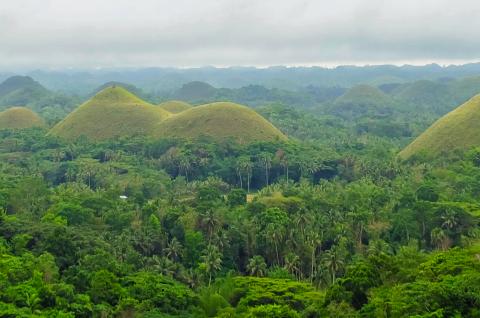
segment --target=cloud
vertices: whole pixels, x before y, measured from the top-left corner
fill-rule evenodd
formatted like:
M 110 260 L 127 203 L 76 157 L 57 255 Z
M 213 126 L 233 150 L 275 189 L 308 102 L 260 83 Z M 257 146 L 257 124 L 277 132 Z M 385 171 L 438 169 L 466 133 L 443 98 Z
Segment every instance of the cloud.
M 340 0 L 334 1 L 308 0 L 179 0 L 173 1 L 158 0 L 105 0 L 101 1 L 87 0 L 18 0 L 0 4 L 0 68 L 25 67 L 36 68 L 45 67 L 175 66 L 226 65 L 322 65 L 327 64 L 475 60 L 479 59 L 480 45 L 480 4 L 474 0 Z

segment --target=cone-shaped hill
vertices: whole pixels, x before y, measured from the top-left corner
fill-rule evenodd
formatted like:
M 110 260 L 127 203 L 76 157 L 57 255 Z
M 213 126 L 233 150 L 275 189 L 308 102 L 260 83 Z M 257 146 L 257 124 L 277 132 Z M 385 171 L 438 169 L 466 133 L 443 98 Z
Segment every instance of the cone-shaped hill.
M 50 134 L 67 139 L 75 139 L 83 135 L 90 139 L 97 140 L 109 139 L 122 136 L 130 136 L 140 134 L 151 135 L 157 128 L 160 122 L 172 114 L 156 106 L 150 104 L 142 100 L 122 87 L 116 86 L 106 88 L 98 93 L 92 98 L 80 106 L 63 120 L 51 129 Z
M 26 105 L 33 102 L 37 101 L 40 99 L 45 98 L 51 95 L 51 92 L 44 87 L 39 83 L 35 81 L 31 78 L 27 76 L 13 76 L 0 83 L 0 105 L 8 106 L 9 105 Z
M 377 88 L 369 85 L 358 85 L 349 89 L 342 95 L 336 99 L 332 108 L 331 111 L 334 115 L 347 118 L 356 118 L 366 116 L 375 116 L 382 117 L 391 114 L 393 105 L 394 103 L 392 98 Z
M 192 139 L 202 136 L 207 136 L 217 140 L 233 139 L 241 143 L 248 143 L 254 141 L 263 141 L 286 140 L 286 136 L 282 134 L 279 130 L 257 113 L 248 107 L 228 102 L 218 102 L 194 107 L 172 116 L 164 121 L 161 126 L 159 132 L 159 136 L 166 137 L 178 137 Z
M 403 159 L 407 159 L 416 154 L 424 152 L 431 154 L 437 155 L 457 149 L 466 149 L 480 145 L 480 95 L 477 95 L 465 103 L 438 120 L 430 127 L 403 150 L 399 153 L 399 157 Z
M 157 105 L 161 108 L 171 113 L 176 114 L 191 108 L 193 106 L 192 105 L 186 102 L 175 100 L 170 100 L 172 101 L 167 101 Z
M 41 126 L 45 123 L 43 121 L 36 113 L 29 109 L 24 107 L 12 107 L 0 113 L 0 129 L 20 129 Z

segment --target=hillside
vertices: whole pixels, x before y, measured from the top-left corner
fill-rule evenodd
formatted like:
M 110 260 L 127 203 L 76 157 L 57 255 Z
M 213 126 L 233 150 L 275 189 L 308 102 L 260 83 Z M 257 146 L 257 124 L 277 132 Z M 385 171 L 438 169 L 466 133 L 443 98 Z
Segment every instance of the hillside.
M 198 81 L 194 81 L 185 84 L 179 89 L 175 92 L 173 96 L 177 99 L 192 102 L 200 102 L 204 101 L 209 100 L 215 96 L 216 90 L 214 87 L 207 83 Z
M 35 113 L 28 108 L 20 107 L 12 107 L 0 113 L 0 129 L 20 129 L 41 126 L 44 124 L 43 120 Z
M 480 94 L 476 96 L 438 120 L 430 127 L 403 150 L 398 154 L 401 158 L 406 159 L 421 152 L 428 152 L 432 154 L 439 154 L 456 149 L 467 149 L 476 146 L 480 146 L 480 114 Z
M 125 89 L 133 94 L 137 96 L 143 96 L 143 91 L 139 88 L 132 84 L 130 84 L 122 82 L 115 81 L 111 81 L 106 83 L 105 83 L 96 88 L 90 95 L 90 97 L 94 96 L 101 91 L 109 87 L 117 87 L 115 86 L 121 87 Z
M 231 138 L 242 143 L 246 143 L 257 140 L 284 140 L 287 138 L 281 132 L 270 123 L 250 108 L 237 104 L 226 102 L 219 102 L 199 106 L 192 108 L 171 117 L 162 123 L 159 132 L 159 136 L 194 138 L 201 136 L 208 136 L 218 140 L 223 140 Z
M 147 103 L 125 89 L 119 86 L 104 89 L 79 107 L 53 128 L 50 133 L 67 139 L 75 139 L 83 135 L 94 140 L 100 140 L 113 138 L 123 136 L 130 136 L 138 134 L 150 134 L 155 130 L 159 123 L 171 114 L 158 107 Z
M 366 116 L 371 117 L 382 117 L 390 115 L 393 111 L 392 107 L 394 103 L 391 97 L 386 94 L 379 89 L 375 87 L 367 85 L 358 85 L 351 88 L 335 100 L 331 109 L 331 113 L 340 117 L 352 119 Z
M 8 78 L 0 84 L 0 105 L 8 106 L 9 105 L 26 105 L 36 101 L 47 96 L 51 94 L 51 92 L 30 77 L 26 76 L 13 76 Z
M 193 106 L 190 104 L 182 101 L 174 100 L 170 100 L 172 101 L 167 101 L 160 104 L 158 106 L 163 109 L 171 113 L 176 114 L 191 108 Z

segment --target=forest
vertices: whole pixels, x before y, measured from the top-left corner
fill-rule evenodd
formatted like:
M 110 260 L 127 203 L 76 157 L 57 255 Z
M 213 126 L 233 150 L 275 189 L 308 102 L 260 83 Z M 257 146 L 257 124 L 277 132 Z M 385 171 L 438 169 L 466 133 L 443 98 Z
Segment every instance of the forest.
M 436 155 L 420 152 L 404 161 L 397 153 L 438 118 L 473 96 L 479 78 L 462 78 L 449 81 L 415 81 L 392 86 L 362 86 L 328 91 L 327 97 L 315 100 L 313 92 L 263 89 L 220 89 L 204 100 L 189 99 L 174 90 L 165 95 L 143 94 L 151 103 L 175 96 L 196 104 L 217 100 L 250 101 L 254 109 L 289 138 L 244 143 L 229 139 L 218 140 L 205 135 L 195 139 L 171 137 L 160 138 L 139 134 L 93 141 L 83 136 L 67 140 L 49 132 L 50 128 L 86 99 L 80 95 L 46 92 L 27 78 L 26 83 L 37 88 L 9 94 L 7 100 L 26 96 L 25 105 L 41 114 L 47 124 L 23 129 L 11 128 L 0 130 L 0 317 L 398 317 L 480 317 L 480 146 L 446 151 Z M 312 104 L 303 106 L 300 97 L 310 96 Z M 443 104 L 437 103 L 439 92 L 448 96 Z M 126 89 L 143 95 L 125 84 Z

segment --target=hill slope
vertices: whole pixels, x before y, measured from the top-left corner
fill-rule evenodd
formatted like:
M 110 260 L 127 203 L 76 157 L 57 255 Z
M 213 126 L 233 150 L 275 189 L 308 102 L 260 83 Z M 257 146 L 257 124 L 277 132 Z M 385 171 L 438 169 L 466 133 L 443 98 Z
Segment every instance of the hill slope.
M 195 82 L 190 82 L 185 84 L 178 90 L 174 93 L 174 97 L 180 100 L 185 100 L 190 102 L 203 101 L 207 101 L 213 98 L 215 94 L 216 90 L 214 87 L 207 83 L 198 81 L 193 81 Z
M 160 104 L 158 106 L 163 109 L 171 113 L 176 114 L 191 108 L 193 106 L 192 105 L 186 102 L 175 100 L 170 100 L 172 101 L 167 101 Z
M 196 138 L 202 136 L 208 136 L 216 140 L 232 139 L 242 143 L 246 143 L 254 141 L 286 140 L 286 137 L 276 128 L 272 124 L 248 107 L 233 103 L 225 102 L 219 102 L 199 106 L 192 108 L 172 116 L 163 122 L 159 130 L 159 136 L 191 138 Z
M 13 76 L 8 78 L 0 84 L 0 105 L 26 105 L 30 103 L 34 102 L 51 94 L 51 92 L 28 76 Z
M 12 107 L 0 113 L 0 129 L 20 129 L 41 126 L 44 124 L 43 120 L 35 113 L 28 108 L 20 107 Z
M 50 133 L 67 139 L 74 139 L 84 135 L 89 138 L 95 140 L 100 140 L 113 138 L 123 136 L 130 136 L 138 134 L 152 134 L 157 128 L 160 122 L 171 115 L 171 114 L 160 108 L 150 104 L 142 100 L 122 87 L 117 86 L 104 89 L 79 107 L 53 128 Z
M 479 94 L 438 120 L 430 127 L 403 150 L 399 154 L 400 158 L 407 159 L 411 156 L 424 151 L 434 154 L 438 154 L 456 149 L 467 149 L 476 146 L 480 146 L 480 94 Z
M 342 95 L 336 99 L 331 109 L 331 113 L 340 117 L 352 119 L 366 116 L 369 117 L 384 117 L 390 115 L 393 111 L 392 107 L 394 103 L 392 98 L 377 88 L 367 85 L 358 85 L 349 89 Z

